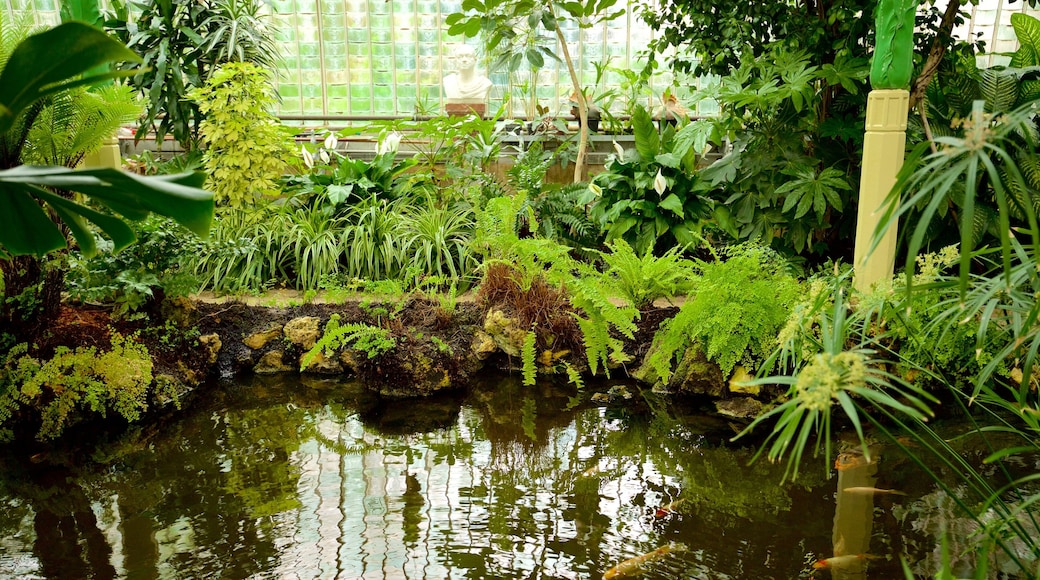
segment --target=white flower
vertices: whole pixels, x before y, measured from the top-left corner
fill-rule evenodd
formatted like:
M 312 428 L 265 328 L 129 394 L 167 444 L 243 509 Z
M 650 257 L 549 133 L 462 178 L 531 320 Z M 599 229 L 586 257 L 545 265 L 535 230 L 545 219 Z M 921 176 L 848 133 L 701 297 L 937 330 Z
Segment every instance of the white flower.
M 662 198 L 664 193 L 667 189 L 668 185 L 666 180 L 662 173 L 661 169 L 659 169 L 654 179 L 653 184 L 654 189 Z
M 602 188 L 596 184 L 590 183 L 588 186 L 589 191 L 593 193 L 596 197 L 600 197 L 602 194 Z
M 332 150 L 334 151 L 337 147 L 338 143 L 338 140 L 335 133 L 330 132 L 328 136 L 324 139 L 324 145 L 325 149 Z
M 613 146 L 615 150 L 618 160 L 623 160 L 624 156 L 624 150 L 622 146 L 615 140 L 613 140 Z
M 398 149 L 402 137 L 401 133 L 395 131 L 386 135 L 378 145 L 376 151 L 377 154 L 392 153 L 396 153 Z
M 311 153 L 307 150 L 305 146 L 301 146 L 301 153 L 305 166 L 310 169 L 313 169 L 314 165 L 314 161 Z
M 319 156 L 323 163 L 327 165 L 331 162 L 331 158 L 328 150 L 323 148 L 324 149 L 319 150 Z

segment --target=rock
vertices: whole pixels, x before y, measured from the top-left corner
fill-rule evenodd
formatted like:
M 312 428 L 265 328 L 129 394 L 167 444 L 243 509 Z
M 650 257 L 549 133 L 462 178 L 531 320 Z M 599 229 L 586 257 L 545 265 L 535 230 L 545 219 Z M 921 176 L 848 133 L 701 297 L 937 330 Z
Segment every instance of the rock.
M 718 364 L 708 360 L 700 346 L 695 345 L 687 349 L 668 383 L 669 388 L 673 391 L 694 394 L 702 394 L 717 398 L 725 397 L 727 393 L 727 383 Z
M 316 317 L 306 316 L 308 317 L 300 317 L 289 321 L 284 327 L 284 334 L 286 339 L 291 343 L 300 346 L 306 350 L 310 350 L 321 336 L 321 331 L 319 327 L 320 319 Z
M 765 407 L 762 402 L 751 397 L 736 397 L 729 399 L 716 401 L 716 410 L 722 415 L 728 417 L 745 421 L 750 421 L 757 417 Z
M 343 368 L 355 374 L 358 372 L 359 364 L 356 354 L 356 352 L 346 347 L 340 354 L 340 362 Z
M 253 368 L 254 373 L 259 374 L 273 374 L 287 372 L 293 372 L 297 370 L 294 367 L 287 365 L 283 362 L 283 352 L 279 350 L 273 350 L 264 354 Z
M 515 320 L 506 316 L 501 310 L 491 310 L 485 319 L 484 330 L 494 341 L 499 348 L 508 355 L 514 357 L 520 357 L 523 344 L 527 333 L 526 329 L 518 328 Z
M 471 343 L 470 352 L 479 360 L 484 361 L 492 354 L 498 350 L 498 345 L 492 336 L 480 330 L 477 330 Z
M 199 343 L 205 348 L 208 354 L 208 363 L 212 365 L 217 362 L 222 345 L 222 341 L 217 333 L 212 333 L 198 337 Z
M 280 337 L 283 331 L 283 325 L 277 324 L 264 331 L 252 334 L 242 341 L 248 347 L 255 350 L 260 349 L 267 345 L 270 341 Z
M 570 350 L 566 349 L 558 351 L 554 351 L 549 349 L 543 351 L 538 357 L 537 362 L 544 367 L 553 368 L 558 360 L 570 354 Z
M 160 308 L 163 319 L 168 320 L 180 327 L 184 328 L 190 325 L 195 316 L 197 309 L 195 302 L 183 296 L 166 299 L 162 301 Z
M 343 366 L 340 361 L 333 358 L 328 358 L 322 352 L 318 352 L 311 362 L 305 366 L 301 366 L 301 372 L 316 374 L 340 374 L 343 370 Z
M 736 393 L 755 396 L 760 394 L 762 390 L 762 385 L 746 385 L 741 383 L 753 380 L 754 376 L 749 373 L 742 365 L 737 365 L 734 369 L 733 374 L 729 381 L 728 385 L 730 393 Z
M 595 393 L 591 398 L 592 401 L 598 403 L 617 403 L 623 401 L 631 400 L 634 396 L 630 389 L 626 385 L 618 384 L 610 387 L 606 393 Z

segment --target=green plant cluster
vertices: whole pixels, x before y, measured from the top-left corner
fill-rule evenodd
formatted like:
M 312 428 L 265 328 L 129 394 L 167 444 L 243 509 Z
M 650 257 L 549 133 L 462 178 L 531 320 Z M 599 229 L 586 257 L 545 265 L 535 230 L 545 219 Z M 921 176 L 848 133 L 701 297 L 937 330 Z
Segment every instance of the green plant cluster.
M 271 79 L 271 72 L 251 63 L 239 62 L 221 65 L 210 76 L 204 85 L 188 92 L 187 96 L 197 104 L 205 119 L 200 126 L 202 140 L 205 145 L 204 165 L 209 177 L 208 185 L 214 190 L 217 202 L 240 208 L 271 197 L 279 192 L 279 181 L 284 173 L 290 149 L 288 137 L 277 118 L 270 111 L 275 101 Z
M 73 300 L 116 304 L 115 315 L 125 315 L 140 309 L 156 296 L 156 290 L 161 289 L 163 297 L 172 298 L 189 295 L 198 288 L 198 280 L 187 266 L 203 247 L 203 243 L 196 238 L 188 235 L 172 220 L 154 216 L 133 225 L 138 242 L 121 252 L 104 251 L 91 259 L 72 254 L 66 280 L 66 289 Z M 111 243 L 99 238 L 98 245 L 105 250 L 111 250 Z
M 776 338 L 802 293 L 802 285 L 787 269 L 785 262 L 774 252 L 760 245 L 752 244 L 729 248 L 727 260 L 699 263 L 701 275 L 696 284 L 695 294 L 684 303 L 675 317 L 665 323 L 655 337 L 651 355 L 645 360 L 646 378 L 667 382 L 671 376 L 673 359 L 681 359 L 687 348 L 699 344 L 710 360 L 717 362 L 724 374 L 729 375 L 738 363 L 750 369 L 761 369 L 774 349 Z
M 300 359 L 301 368 L 306 368 L 316 360 L 319 355 L 332 356 L 338 349 L 348 346 L 366 354 L 367 358 L 373 359 L 391 350 L 396 347 L 397 341 L 389 330 L 375 326 L 359 323 L 340 324 L 340 318 L 339 314 L 333 314 L 327 322 L 322 336 L 308 352 Z
M 110 350 L 99 351 L 93 347 L 58 347 L 51 358 L 42 360 L 29 355 L 25 342 L 9 350 L 0 371 L 0 427 L 22 410 L 38 414 L 41 424 L 36 436 L 40 441 L 60 437 L 79 413 L 94 413 L 103 417 L 113 410 L 128 421 L 137 421 L 148 406 L 149 388 L 153 381 L 151 356 L 145 346 L 137 342 L 135 337 L 112 333 Z M 7 425 L 0 434 L 10 437 L 12 433 Z

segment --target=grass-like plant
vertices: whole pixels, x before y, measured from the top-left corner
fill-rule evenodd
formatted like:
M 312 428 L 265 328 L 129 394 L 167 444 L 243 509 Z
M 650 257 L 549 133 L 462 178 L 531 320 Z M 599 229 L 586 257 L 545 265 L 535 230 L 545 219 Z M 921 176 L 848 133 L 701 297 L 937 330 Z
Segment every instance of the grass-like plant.
M 472 208 L 462 204 L 454 204 L 447 207 L 414 205 L 406 207 L 402 210 L 400 245 L 403 262 L 427 275 L 446 277 L 453 280 L 458 280 L 472 273 L 477 265 L 470 248 L 475 224 Z

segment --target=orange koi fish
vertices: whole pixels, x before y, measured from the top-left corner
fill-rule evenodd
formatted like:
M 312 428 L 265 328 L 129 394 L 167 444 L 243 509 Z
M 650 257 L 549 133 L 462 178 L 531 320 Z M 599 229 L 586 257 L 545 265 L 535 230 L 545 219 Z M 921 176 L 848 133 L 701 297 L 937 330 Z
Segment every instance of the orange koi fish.
M 813 564 L 813 569 L 837 569 L 848 568 L 854 563 L 863 561 L 869 559 L 874 559 L 878 557 L 868 554 L 856 554 L 854 555 L 841 555 L 819 560 Z
M 654 513 L 654 517 L 658 519 L 665 517 L 676 512 L 677 508 L 685 502 L 685 499 L 677 499 L 664 506 L 658 508 Z
M 882 489 L 874 487 L 850 487 L 842 489 L 842 492 L 863 495 L 871 495 L 876 494 L 881 495 L 885 494 L 907 496 L 905 492 L 893 489 Z
M 603 580 L 610 580 L 638 574 L 642 572 L 643 566 L 650 562 L 661 558 L 673 552 L 687 549 L 683 544 L 670 544 L 662 546 L 648 553 L 628 559 L 618 564 L 603 574 Z
M 591 467 L 582 472 L 581 477 L 592 477 L 599 474 L 601 470 L 598 465 L 595 465 Z
M 875 463 L 873 459 L 868 460 L 865 456 L 859 454 L 841 453 L 836 457 L 834 466 L 837 470 L 842 471 L 868 465 Z

